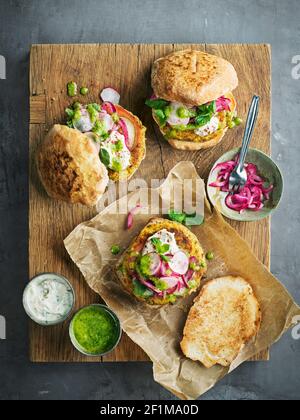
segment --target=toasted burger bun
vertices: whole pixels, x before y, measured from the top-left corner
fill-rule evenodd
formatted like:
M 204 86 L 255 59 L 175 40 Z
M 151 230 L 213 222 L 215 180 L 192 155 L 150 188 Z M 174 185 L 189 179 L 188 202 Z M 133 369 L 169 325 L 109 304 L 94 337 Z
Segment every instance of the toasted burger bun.
M 212 134 L 205 137 L 199 136 L 192 131 L 183 131 L 179 133 L 182 138 L 178 139 L 172 138 L 167 138 L 166 133 L 167 131 L 165 127 L 160 127 L 159 122 L 153 110 L 152 114 L 154 119 L 158 125 L 161 132 L 165 137 L 169 144 L 174 148 L 180 150 L 186 150 L 191 151 L 205 149 L 213 147 L 220 143 L 223 138 L 228 130 L 228 126 L 218 130 Z M 236 102 L 234 97 L 231 92 L 223 95 L 231 99 L 231 112 L 236 112 Z M 225 114 L 226 113 L 222 112 L 218 114 L 221 118 L 225 118 Z
M 106 167 L 102 164 L 99 158 L 98 151 L 92 140 L 77 130 L 69 128 L 63 125 L 55 125 L 49 132 L 38 150 L 36 158 L 38 172 L 45 189 L 50 197 L 72 203 L 80 203 L 84 205 L 91 206 L 96 204 L 103 194 L 108 184 L 109 179 Z
M 136 297 L 133 292 L 133 267 L 138 256 L 142 251 L 148 238 L 152 236 L 160 230 L 165 229 L 170 232 L 175 233 L 175 237 L 178 245 L 182 250 L 187 251 L 190 255 L 195 257 L 200 262 L 205 260 L 204 252 L 196 236 L 186 227 L 179 223 L 160 218 L 153 218 L 133 241 L 117 265 L 116 269 L 118 277 L 125 289 L 139 300 L 151 305 L 164 305 L 169 303 L 168 298 L 153 297 L 146 299 L 140 297 Z M 196 272 L 193 278 L 196 282 L 196 286 L 194 289 L 190 289 L 189 294 L 195 292 L 200 285 L 201 280 L 206 271 L 205 266 L 198 272 Z
M 182 50 L 184 51 L 175 52 L 168 55 L 155 61 L 152 68 L 152 87 L 156 96 L 172 102 L 179 102 L 187 105 L 198 106 L 210 102 L 235 89 L 238 84 L 238 78 L 235 70 L 231 63 L 218 56 L 208 54 L 202 51 L 190 50 Z
M 191 309 L 184 330 L 184 335 L 181 345 L 182 351 L 189 359 L 202 362 L 207 369 L 217 364 L 227 367 L 234 361 L 247 342 L 257 335 L 261 324 L 261 313 L 259 304 L 249 283 L 240 277 L 235 277 L 229 276 L 209 281 L 202 289 L 199 295 L 195 300 L 194 305 Z
M 145 139 L 146 130 L 139 118 L 134 115 L 119 105 L 115 105 L 118 115 L 125 120 L 129 120 L 132 124 L 134 128 L 135 133 L 134 134 L 134 146 L 131 152 L 131 164 L 126 170 L 119 172 L 108 170 L 109 178 L 113 181 L 117 181 L 130 179 L 137 170 L 144 159 L 146 155 L 146 137 Z

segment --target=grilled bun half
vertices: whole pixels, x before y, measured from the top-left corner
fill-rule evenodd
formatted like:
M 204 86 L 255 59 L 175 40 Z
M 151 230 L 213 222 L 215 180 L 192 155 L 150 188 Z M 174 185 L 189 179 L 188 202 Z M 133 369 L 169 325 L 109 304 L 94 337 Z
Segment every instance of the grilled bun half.
M 178 102 L 193 106 L 198 106 L 210 102 L 235 89 L 238 85 L 238 77 L 233 65 L 223 58 L 200 51 L 192 50 L 182 50 L 184 51 L 175 52 L 168 55 L 155 61 L 152 68 L 152 86 L 154 93 L 158 98 L 162 98 L 171 102 Z
M 261 325 L 261 313 L 260 306 L 249 283 L 241 277 L 236 277 L 228 276 L 209 281 L 202 289 L 198 297 L 195 299 L 194 304 L 190 311 L 184 330 L 183 339 L 181 343 L 181 347 L 185 356 L 195 361 L 200 361 L 207 369 L 217 364 L 227 367 L 234 361 L 247 342 L 257 335 Z
M 99 158 L 99 152 L 93 141 L 79 131 L 63 125 L 54 125 L 38 149 L 36 157 L 37 169 L 42 183 L 49 196 L 55 199 L 62 200 L 73 204 L 78 203 L 88 206 L 95 206 L 105 191 L 109 181 L 107 169 L 101 162 Z
M 117 275 L 121 283 L 128 293 L 134 296 L 139 300 L 151 305 L 163 305 L 173 303 L 168 296 L 159 296 L 146 294 L 144 297 L 141 293 L 136 293 L 136 289 L 135 285 L 137 280 L 137 274 L 135 270 L 136 263 L 141 254 L 148 239 L 158 232 L 164 229 L 175 235 L 176 242 L 180 249 L 188 254 L 196 260 L 199 264 L 199 270 L 194 273 L 193 282 L 190 288 L 186 290 L 182 297 L 187 296 L 199 288 L 201 280 L 207 270 L 205 262 L 204 252 L 196 236 L 187 228 L 181 224 L 176 222 L 161 218 L 153 218 L 133 241 L 129 247 L 125 252 L 118 263 L 116 269 Z

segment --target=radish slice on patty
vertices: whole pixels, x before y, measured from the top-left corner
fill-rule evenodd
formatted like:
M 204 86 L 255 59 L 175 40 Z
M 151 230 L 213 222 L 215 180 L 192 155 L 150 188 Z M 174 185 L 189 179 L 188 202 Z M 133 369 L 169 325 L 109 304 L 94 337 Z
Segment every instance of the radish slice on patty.
M 161 270 L 162 262 L 159 255 L 156 253 L 151 253 L 147 255 L 150 259 L 150 264 L 149 269 L 152 276 L 155 276 L 159 274 Z
M 177 110 L 182 107 L 183 107 L 183 105 L 179 103 L 171 103 L 171 107 L 172 109 L 171 113 L 167 119 L 167 122 L 172 126 L 182 125 L 186 126 L 189 123 L 190 119 L 189 117 L 185 118 L 180 118 L 177 114 Z
M 177 274 L 180 275 L 185 275 L 187 272 L 189 268 L 189 259 L 186 254 L 182 251 L 179 251 L 174 255 L 169 263 L 170 268 Z
M 103 101 L 104 102 L 110 102 L 113 104 L 119 104 L 120 100 L 120 94 L 114 89 L 110 87 L 107 87 L 101 92 L 100 97 Z

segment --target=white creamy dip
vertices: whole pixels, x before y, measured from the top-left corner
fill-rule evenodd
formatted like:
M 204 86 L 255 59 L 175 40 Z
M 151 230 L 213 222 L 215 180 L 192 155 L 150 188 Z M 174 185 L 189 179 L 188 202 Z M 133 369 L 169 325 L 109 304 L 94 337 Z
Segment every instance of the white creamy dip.
M 111 170 L 116 170 L 115 165 L 119 165 L 119 170 L 126 170 L 130 166 L 131 162 L 131 154 L 126 145 L 124 136 L 117 131 L 113 131 L 110 135 L 109 138 L 102 142 L 101 143 L 101 148 L 105 149 L 108 153 L 110 158 L 110 162 L 108 166 Z
M 74 302 L 74 293 L 72 288 L 66 279 L 54 274 L 48 274 L 46 273 L 36 277 L 31 281 L 25 290 L 23 300 L 25 309 L 28 315 L 36 322 L 43 325 L 53 325 L 65 320 L 73 308 Z
M 196 129 L 195 132 L 196 135 L 203 137 L 205 137 L 217 131 L 219 126 L 219 121 L 218 117 L 214 116 L 215 117 L 212 117 L 210 121 L 205 125 Z
M 170 249 L 165 253 L 175 255 L 179 250 L 175 237 L 175 234 L 170 232 L 165 229 L 163 229 L 152 236 L 148 238 L 145 245 L 142 253 L 143 255 L 155 252 L 155 248 L 152 242 L 152 238 L 160 239 L 159 240 L 163 243 L 161 244 L 166 244 L 170 245 Z

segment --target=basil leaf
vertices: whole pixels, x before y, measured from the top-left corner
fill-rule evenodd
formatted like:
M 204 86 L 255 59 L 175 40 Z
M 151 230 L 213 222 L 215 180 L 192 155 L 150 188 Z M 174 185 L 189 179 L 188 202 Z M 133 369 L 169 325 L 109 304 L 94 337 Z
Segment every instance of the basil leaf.
M 165 100 L 161 99 L 150 99 L 146 100 L 145 104 L 151 108 L 156 109 L 162 109 L 169 104 L 169 102 Z
M 199 115 L 195 118 L 195 122 L 197 126 L 201 126 L 205 125 L 210 121 L 212 116 L 210 115 Z
M 110 157 L 109 153 L 106 149 L 102 148 L 100 150 L 100 159 L 102 163 L 106 166 L 109 166 L 110 164 Z
M 163 110 L 158 109 L 154 111 L 154 112 L 157 117 L 159 121 L 160 126 L 161 125 L 164 125 L 166 122 L 167 118 L 163 111 Z
M 168 214 L 168 218 L 172 221 L 179 222 L 177 223 L 182 223 L 184 222 L 186 218 L 186 214 L 185 213 L 181 213 L 177 212 L 174 210 L 170 210 Z
M 70 108 L 66 108 L 65 111 L 69 119 L 73 119 L 74 115 L 74 110 Z
M 204 216 L 200 215 L 197 215 L 195 212 L 195 214 L 187 216 L 185 220 L 185 225 L 188 226 L 199 226 L 203 224 L 204 220 Z
M 135 279 L 133 281 L 133 287 L 134 285 L 133 291 L 134 295 L 138 297 L 143 297 L 145 298 L 153 296 L 153 292 L 150 290 L 145 286 Z
M 190 215 L 183 213 L 176 212 L 175 210 L 170 210 L 168 216 L 169 219 L 176 222 L 183 224 L 187 226 L 197 226 L 201 225 L 204 221 L 204 217 L 202 215 L 198 215 L 195 213 Z

